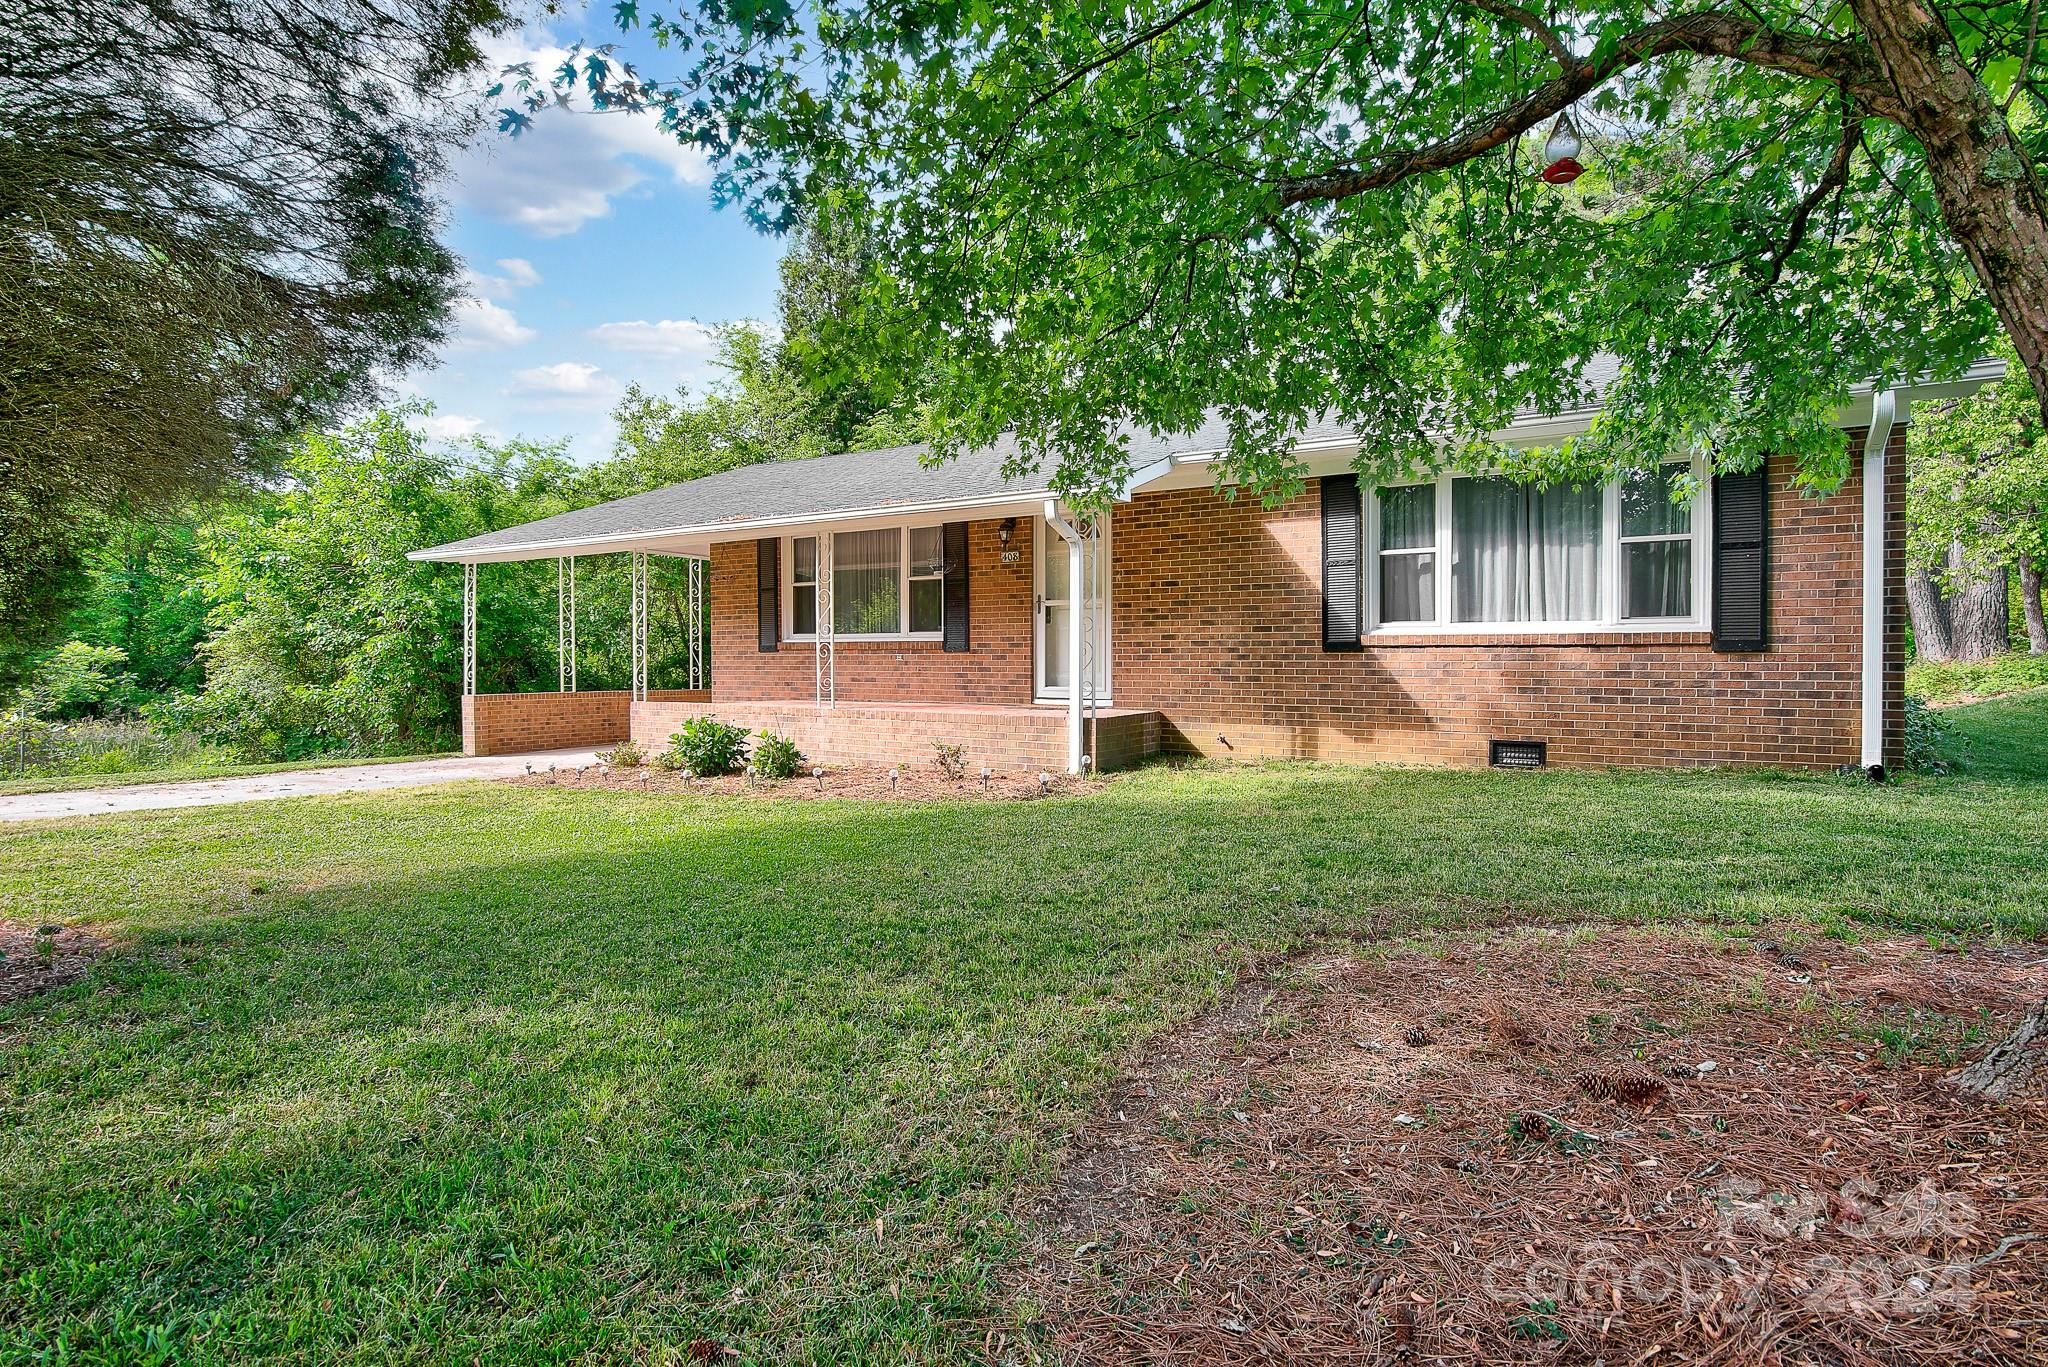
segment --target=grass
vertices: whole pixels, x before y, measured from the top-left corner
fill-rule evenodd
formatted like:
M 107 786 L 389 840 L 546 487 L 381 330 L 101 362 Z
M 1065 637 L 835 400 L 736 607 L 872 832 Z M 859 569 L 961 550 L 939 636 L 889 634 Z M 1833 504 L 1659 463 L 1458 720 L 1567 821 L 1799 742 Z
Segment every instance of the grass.
M 335 756 L 262 764 L 214 763 L 132 771 L 0 779 L 0 796 L 83 790 L 162 783 L 199 781 L 303 770 L 397 763 L 447 757 L 457 752 L 438 752 L 425 754 L 379 757 Z
M 1876 786 L 1817 775 L 1501 774 L 1301 767 L 1143 770 L 1092 798 L 1004 804 L 784 803 L 483 785 L 35 823 L 0 832 L 0 900 L 14 920 L 93 924 L 127 945 L 84 982 L 0 1012 L 0 1360 L 87 1362 L 663 1362 L 704 1338 L 760 1362 L 971 1361 L 1001 1303 L 993 1278 L 1017 1246 L 1016 1214 L 1132 1047 L 1212 1001 L 1249 962 L 1315 938 L 1511 920 L 1709 920 L 1737 928 L 1775 921 L 1848 938 L 1881 931 L 2048 938 L 2048 785 L 1974 776 Z
M 1941 751 L 1957 773 L 1990 779 L 2048 782 L 2048 687 L 1941 710 L 1934 714 L 1947 734 Z
M 1940 705 L 1971 699 L 1980 699 L 2048 687 L 2048 655 L 2034 655 L 2018 651 L 1975 663 L 1918 663 L 1907 666 L 1906 689 L 1910 694 Z

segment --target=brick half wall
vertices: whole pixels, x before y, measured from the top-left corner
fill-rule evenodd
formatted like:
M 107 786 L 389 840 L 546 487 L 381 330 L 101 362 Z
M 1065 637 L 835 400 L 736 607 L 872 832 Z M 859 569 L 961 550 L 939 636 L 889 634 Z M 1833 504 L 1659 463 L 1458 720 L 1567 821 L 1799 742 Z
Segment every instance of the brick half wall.
M 569 693 L 478 694 L 462 699 L 463 751 L 468 756 L 486 756 L 561 749 L 582 749 L 618 743 L 629 737 L 631 694 L 623 689 Z M 649 697 L 683 703 L 708 701 L 707 690 L 654 691 Z
M 1052 707 L 934 707 L 849 703 L 822 712 L 814 703 L 722 700 L 714 704 L 654 701 L 632 704 L 632 738 L 651 754 L 668 750 L 670 738 L 690 716 L 710 715 L 756 732 L 765 729 L 793 739 L 808 759 L 823 764 L 867 764 L 921 768 L 934 763 L 936 743 L 963 746 L 970 774 L 984 765 L 1001 774 L 1067 771 L 1066 712 Z M 1157 751 L 1161 730 L 1157 712 L 1111 708 L 1099 716 L 1095 743 L 1100 751 L 1098 767 L 1104 771 L 1127 766 Z

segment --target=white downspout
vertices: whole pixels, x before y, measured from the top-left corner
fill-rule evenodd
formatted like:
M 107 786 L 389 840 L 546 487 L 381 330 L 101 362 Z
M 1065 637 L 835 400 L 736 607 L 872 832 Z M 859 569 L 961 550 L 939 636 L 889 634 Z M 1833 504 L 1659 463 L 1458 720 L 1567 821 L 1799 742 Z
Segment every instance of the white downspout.
M 1069 644 L 1068 723 L 1068 773 L 1081 774 L 1084 751 L 1083 701 L 1079 672 L 1082 665 L 1084 542 L 1078 530 L 1060 516 L 1057 503 L 1048 499 L 1044 511 L 1045 520 L 1067 543 L 1069 562 L 1070 615 L 1068 625 Z
M 1874 394 L 1872 418 L 1863 452 L 1862 474 L 1863 488 L 1861 707 L 1861 765 L 1872 778 L 1883 777 L 1885 722 L 1884 712 L 1886 624 L 1886 451 L 1897 416 L 1897 390 L 1887 389 Z

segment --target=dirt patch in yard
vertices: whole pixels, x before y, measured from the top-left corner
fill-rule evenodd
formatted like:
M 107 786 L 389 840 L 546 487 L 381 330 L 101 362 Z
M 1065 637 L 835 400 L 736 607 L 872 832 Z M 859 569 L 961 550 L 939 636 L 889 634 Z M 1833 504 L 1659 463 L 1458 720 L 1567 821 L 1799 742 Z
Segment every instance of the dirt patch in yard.
M 1934 951 L 1921 942 L 1716 942 L 1693 932 L 1605 930 L 1451 937 L 1381 955 L 1352 949 L 1298 959 L 1154 1049 L 1085 1132 L 1038 1210 L 1014 1286 L 1029 1323 L 997 1331 L 999 1357 L 1084 1363 L 1667 1362 L 2048 1363 L 2048 1104 L 1987 1107 L 1955 1098 L 1944 1077 L 2048 991 L 2048 961 L 2039 947 Z
M 769 799 L 812 800 L 820 798 L 924 800 L 1026 800 L 1098 791 L 1101 779 L 1079 780 L 1063 774 L 1047 774 L 1043 784 L 1036 773 L 993 773 L 984 781 L 977 771 L 956 781 L 929 767 L 902 767 L 892 772 L 888 767 L 856 766 L 826 767 L 821 779 L 810 775 L 785 780 L 749 779 L 744 775 L 686 778 L 679 772 L 650 767 L 622 768 L 591 765 L 580 768 L 543 769 L 504 780 L 513 784 L 681 794 L 744 796 Z
M 95 960 L 111 948 L 110 942 L 87 931 L 52 925 L 39 926 L 0 919 L 0 1005 L 49 990 L 83 978 Z

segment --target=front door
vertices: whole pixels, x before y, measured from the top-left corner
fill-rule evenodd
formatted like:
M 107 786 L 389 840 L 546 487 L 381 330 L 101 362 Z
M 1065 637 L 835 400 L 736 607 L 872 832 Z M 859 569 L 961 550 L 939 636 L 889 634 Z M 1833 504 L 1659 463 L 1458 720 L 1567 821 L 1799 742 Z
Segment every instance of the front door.
M 1035 689 L 1039 699 L 1064 699 L 1069 696 L 1073 674 L 1070 627 L 1073 609 L 1070 579 L 1071 564 L 1068 542 L 1041 518 L 1036 527 L 1037 564 L 1036 587 L 1037 624 L 1035 658 Z M 1095 619 L 1097 633 L 1093 647 L 1097 702 L 1106 704 L 1109 699 L 1110 675 L 1109 615 L 1098 600 L 1085 606 Z M 1112 560 L 1104 560 L 1098 570 L 1095 562 L 1099 551 L 1108 548 L 1109 529 L 1105 518 L 1100 535 L 1090 541 L 1084 566 L 1084 593 L 1092 588 L 1098 599 L 1108 594 L 1107 576 Z

